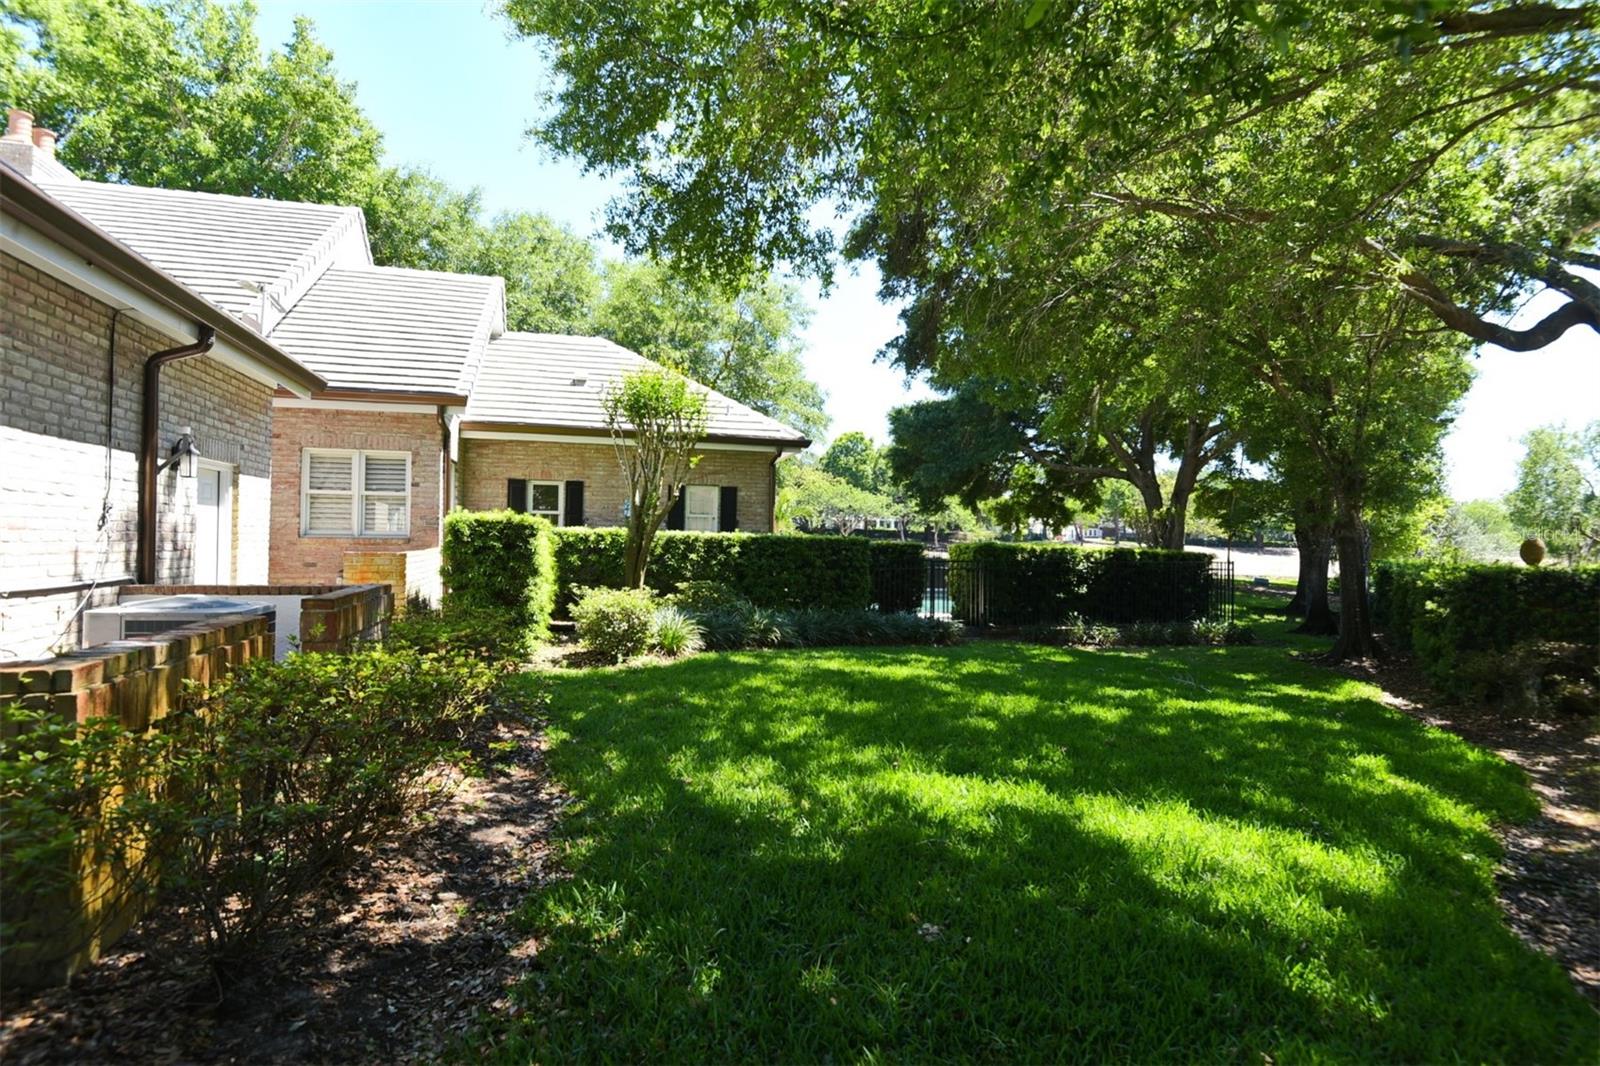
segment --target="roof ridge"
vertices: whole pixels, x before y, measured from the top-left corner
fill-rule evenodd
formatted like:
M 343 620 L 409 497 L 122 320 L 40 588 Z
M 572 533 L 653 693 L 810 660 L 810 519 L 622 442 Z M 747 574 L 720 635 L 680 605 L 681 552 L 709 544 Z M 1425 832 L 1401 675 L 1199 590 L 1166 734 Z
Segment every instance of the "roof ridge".
M 494 339 L 494 327 L 498 319 L 503 328 L 505 301 L 505 279 L 500 275 L 484 275 L 494 282 L 490 296 L 484 302 L 467 357 L 463 362 L 458 383 L 458 391 L 469 398 L 490 344 Z
M 266 288 L 259 312 L 266 321 L 259 323 L 267 334 L 296 306 L 327 271 L 335 266 L 341 245 L 351 236 L 359 236 L 362 253 L 370 263 L 370 246 L 366 238 L 363 215 L 359 209 L 351 208 L 338 219 Z M 276 316 L 271 312 L 274 302 L 278 308 Z
M 449 271 L 384 264 L 370 263 L 364 266 L 340 268 L 353 273 L 401 273 L 428 276 L 497 281 L 503 283 L 504 279 L 500 275 L 471 273 L 458 271 Z
M 81 178 L 72 184 L 76 188 L 99 188 L 121 191 L 128 190 L 177 196 L 190 196 L 258 204 L 269 204 L 300 208 L 360 213 L 361 209 L 357 205 L 316 203 L 311 201 L 281 199 L 273 197 L 254 196 L 189 189 L 179 189 L 162 186 L 137 184 L 129 182 L 108 182 Z M 52 182 L 48 184 L 65 184 L 58 182 Z

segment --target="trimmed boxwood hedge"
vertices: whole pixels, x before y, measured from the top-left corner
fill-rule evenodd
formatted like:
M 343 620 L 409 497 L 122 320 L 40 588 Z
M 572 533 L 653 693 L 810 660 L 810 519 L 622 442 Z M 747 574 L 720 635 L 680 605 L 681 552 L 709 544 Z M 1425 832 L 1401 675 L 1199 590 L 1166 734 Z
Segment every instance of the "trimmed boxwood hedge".
M 1159 550 L 1089 549 L 1054 543 L 981 541 L 952 545 L 949 577 L 952 612 L 956 618 L 975 624 L 1010 625 L 1055 624 L 1074 618 L 1110 623 L 1194 621 L 1205 617 L 1208 611 L 1211 556 L 1204 553 Z
M 1475 694 L 1474 670 L 1463 670 L 1467 658 L 1477 653 L 1508 653 L 1516 646 L 1541 641 L 1591 646 L 1600 641 L 1600 567 L 1590 566 L 1567 569 L 1491 564 L 1473 565 L 1382 561 L 1373 567 L 1374 617 L 1393 647 L 1413 652 L 1423 670 L 1442 691 L 1452 695 Z
M 922 606 L 926 591 L 927 577 L 923 543 L 916 541 L 870 540 L 871 595 L 873 606 L 879 611 L 891 613 L 907 613 L 916 611 Z
M 719 582 L 757 606 L 778 609 L 810 607 L 829 608 L 864 608 L 871 602 L 870 542 L 860 537 L 662 531 L 653 540 L 645 583 L 659 592 L 670 593 L 687 581 Z M 556 569 L 558 577 L 557 613 L 564 616 L 573 599 L 573 589 L 588 586 L 621 587 L 625 529 L 569 527 L 554 530 Z
M 445 588 L 443 608 L 495 619 L 517 638 L 511 643 L 524 653 L 549 636 L 549 623 L 555 603 L 557 579 L 553 526 L 544 518 L 508 510 L 481 512 L 457 510 L 446 516 L 441 552 L 441 578 Z

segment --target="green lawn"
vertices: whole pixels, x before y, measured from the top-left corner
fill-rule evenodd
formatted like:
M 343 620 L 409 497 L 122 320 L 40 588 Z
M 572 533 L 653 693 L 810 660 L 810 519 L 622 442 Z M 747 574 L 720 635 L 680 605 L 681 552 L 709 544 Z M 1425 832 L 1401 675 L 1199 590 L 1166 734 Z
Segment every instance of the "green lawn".
M 566 819 L 572 880 L 528 901 L 526 920 L 541 942 L 538 965 L 519 993 L 526 1012 L 493 1032 L 504 1059 L 1250 1059 L 1595 1061 L 1600 1025 L 1552 962 L 1524 948 L 1504 926 L 1493 898 L 1494 822 L 1524 818 L 1536 808 L 1519 772 L 1487 754 L 1381 707 L 1371 688 L 1289 659 L 1286 647 L 1076 652 L 999 642 L 948 649 L 880 649 L 703 655 L 677 664 L 568 674 L 554 683 L 550 767 L 580 801 Z

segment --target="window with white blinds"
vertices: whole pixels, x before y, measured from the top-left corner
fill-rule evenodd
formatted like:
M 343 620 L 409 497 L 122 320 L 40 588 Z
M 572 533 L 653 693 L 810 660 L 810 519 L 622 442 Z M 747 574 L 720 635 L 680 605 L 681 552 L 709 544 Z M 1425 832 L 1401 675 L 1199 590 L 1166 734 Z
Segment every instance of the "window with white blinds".
M 369 452 L 307 449 L 303 456 L 302 531 L 303 535 L 344 536 L 405 536 L 409 530 L 410 453 Z

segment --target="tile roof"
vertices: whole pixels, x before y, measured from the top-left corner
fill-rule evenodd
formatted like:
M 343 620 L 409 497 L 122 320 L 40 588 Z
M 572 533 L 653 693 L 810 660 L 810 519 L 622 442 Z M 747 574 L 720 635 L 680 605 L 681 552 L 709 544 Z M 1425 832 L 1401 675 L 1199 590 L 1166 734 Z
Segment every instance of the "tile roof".
M 489 342 L 465 415 L 467 422 L 496 423 L 554 429 L 604 429 L 606 422 L 601 401 L 606 387 L 629 372 L 659 365 L 604 338 L 518 332 L 505 334 Z M 802 433 L 696 382 L 709 398 L 708 438 L 802 446 L 808 443 Z
M 272 340 L 328 380 L 330 389 L 433 392 L 467 395 L 490 336 L 502 329 L 504 283 L 502 278 L 386 267 L 334 268 L 328 269 L 271 332 Z
M 264 286 L 284 309 L 291 307 L 329 263 L 347 265 L 370 264 L 363 216 L 358 208 L 84 181 L 43 182 L 46 191 L 218 306 L 256 325 L 263 298 L 239 284 L 243 281 Z M 278 312 L 269 310 L 268 331 Z

